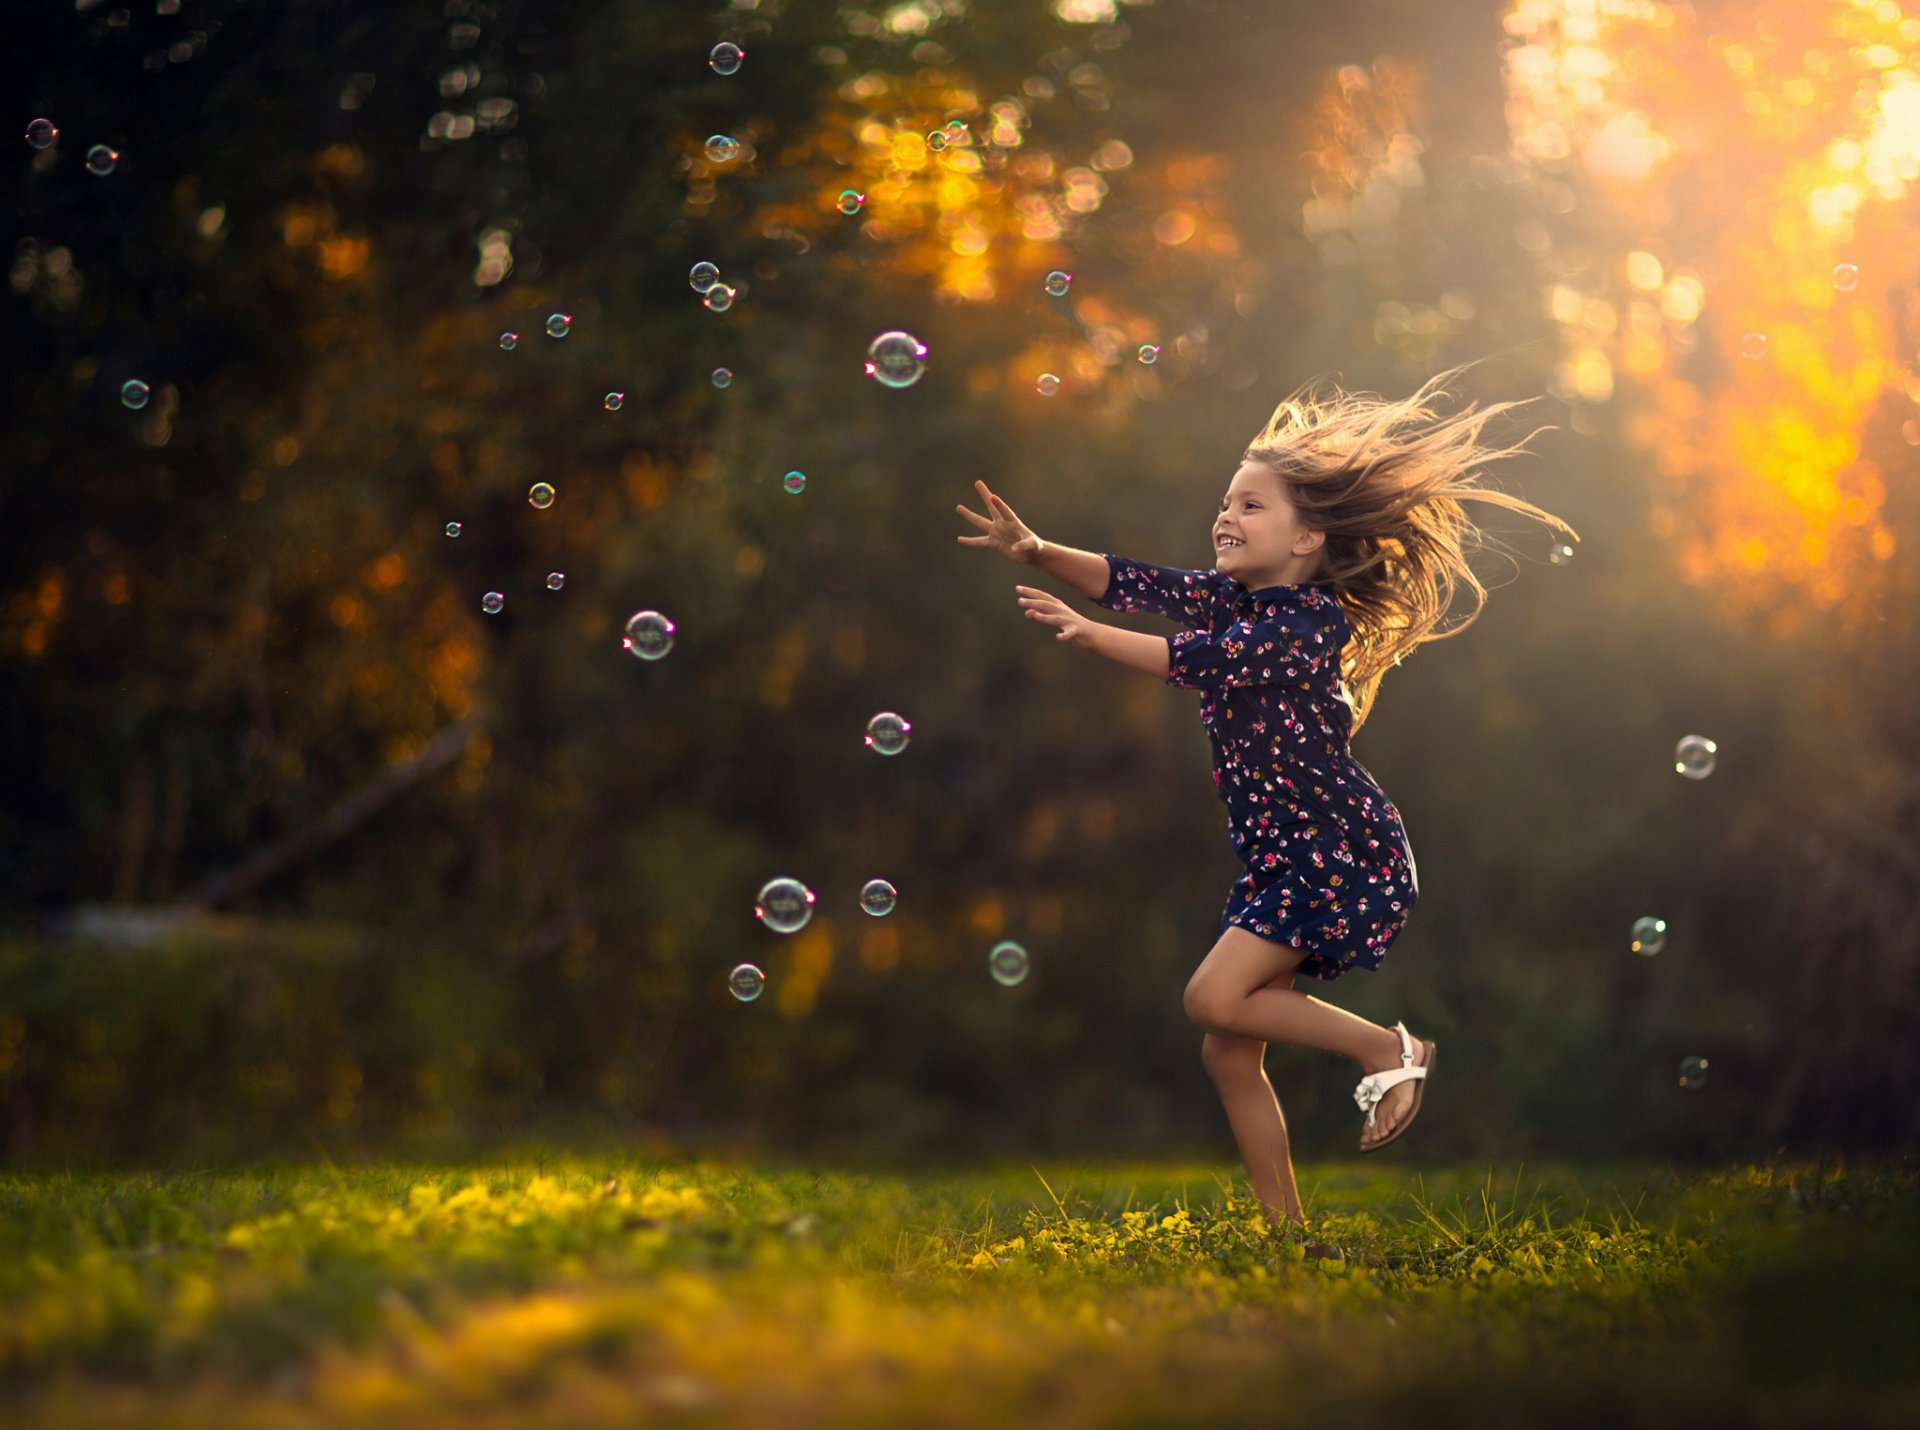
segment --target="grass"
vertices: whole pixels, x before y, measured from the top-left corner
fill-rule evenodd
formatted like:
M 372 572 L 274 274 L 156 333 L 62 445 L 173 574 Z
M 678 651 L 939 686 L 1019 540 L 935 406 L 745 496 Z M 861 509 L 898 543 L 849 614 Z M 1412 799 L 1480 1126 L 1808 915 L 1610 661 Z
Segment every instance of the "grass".
M 243 1173 L 0 1174 L 0 1420 L 11 1425 L 580 1424 L 1268 1424 L 1324 1417 L 1449 1424 L 1920 1424 L 1920 1174 L 1895 1168 L 1783 1167 L 1301 1168 L 1315 1231 L 1347 1249 L 1345 1260 L 1305 1259 L 1298 1244 L 1272 1239 L 1235 1168 L 1028 1167 L 966 1175 L 870 1175 L 682 1160 L 523 1156 L 483 1165 L 267 1168 Z

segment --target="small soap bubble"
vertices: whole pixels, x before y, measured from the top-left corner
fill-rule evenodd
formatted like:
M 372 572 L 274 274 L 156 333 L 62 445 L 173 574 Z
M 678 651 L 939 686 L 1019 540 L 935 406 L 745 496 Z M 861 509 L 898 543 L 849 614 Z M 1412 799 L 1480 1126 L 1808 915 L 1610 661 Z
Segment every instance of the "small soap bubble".
M 738 157 L 741 148 L 739 141 L 728 135 L 716 134 L 709 137 L 705 143 L 705 153 L 710 160 L 716 163 L 727 163 Z
M 544 509 L 552 505 L 556 495 L 555 487 L 543 481 L 535 483 L 529 490 L 528 500 L 536 509 Z
M 716 388 L 723 389 L 729 387 L 733 379 L 733 375 L 730 369 L 723 367 L 715 368 L 712 374 L 712 383 Z
M 1036 383 L 1036 389 L 1041 396 L 1053 396 L 1060 388 L 1060 378 L 1052 373 L 1042 373 Z
M 857 214 L 862 211 L 866 198 L 864 194 L 854 189 L 846 189 L 841 192 L 836 202 L 836 207 L 841 214 L 849 216 Z
M 572 320 L 570 315 L 561 313 L 553 313 L 546 321 L 546 331 L 549 336 L 556 339 L 564 338 L 570 333 Z
M 786 473 L 783 479 L 783 489 L 790 494 L 799 494 L 804 491 L 807 479 L 802 471 L 794 470 Z
M 1066 272 L 1056 270 L 1047 275 L 1045 281 L 1045 290 L 1051 296 L 1058 297 L 1065 296 L 1069 290 L 1072 280 L 1072 275 Z
M 1694 780 L 1706 778 L 1713 772 L 1718 747 L 1713 740 L 1699 735 L 1688 735 L 1680 740 L 1676 747 L 1676 771 Z
M 603 398 L 603 407 L 610 412 L 618 412 L 624 404 L 624 393 L 617 391 L 608 391 Z
M 1859 273 L 1858 266 L 1850 263 L 1843 263 L 1836 266 L 1833 271 L 1833 285 L 1836 290 L 1844 292 L 1854 291 L 1858 287 Z
M 643 610 L 632 615 L 626 624 L 622 646 L 640 659 L 656 660 L 668 653 L 673 645 L 676 627 L 670 619 L 657 611 Z
M 514 331 L 503 331 L 499 339 L 499 346 L 502 350 L 511 351 L 516 350 L 519 340 L 519 334 Z
M 60 131 L 49 119 L 37 118 L 30 122 L 25 132 L 26 142 L 35 150 L 43 150 L 52 146 L 56 141 Z
M 926 345 L 909 333 L 897 330 L 882 333 L 873 340 L 868 349 L 865 372 L 887 387 L 897 389 L 908 387 L 919 381 L 924 372 L 928 353 Z
M 1569 544 L 1557 542 L 1552 547 L 1550 551 L 1550 561 L 1556 565 L 1567 565 L 1573 557 L 1573 549 Z
M 566 579 L 564 573 L 556 571 L 548 574 L 546 581 L 547 588 L 551 591 L 559 591 L 563 589 Z
M 1138 361 L 1145 365 L 1152 365 L 1156 363 L 1161 351 L 1159 346 L 1152 344 L 1142 344 L 1138 350 Z
M 1751 360 L 1757 360 L 1764 356 L 1767 350 L 1768 340 L 1766 335 L 1759 333 L 1748 333 L 1742 338 L 1741 347 L 1742 356 Z
M 1632 928 L 1631 951 L 1647 956 L 1653 956 L 1662 951 L 1665 945 L 1667 924 L 1663 919 L 1648 916 L 1637 919 Z
M 860 892 L 860 903 L 863 910 L 873 917 L 882 917 L 891 912 L 896 904 L 897 891 L 889 881 L 876 878 L 865 883 Z
M 936 130 L 929 133 L 925 138 L 926 147 L 933 152 L 942 152 L 947 146 L 948 142 L 946 134 L 941 130 Z
M 113 173 L 120 159 L 119 153 L 107 145 L 95 145 L 88 150 L 85 162 L 88 171 L 95 176 L 104 177 Z
M 504 606 L 504 595 L 499 592 L 488 592 L 483 597 L 482 606 L 485 613 L 491 615 L 500 613 Z
M 739 46 L 731 42 L 723 41 L 710 50 L 709 61 L 710 67 L 717 73 L 723 76 L 731 76 L 739 70 L 745 53 Z
M 1679 1065 L 1679 1085 L 1685 1090 L 1698 1090 L 1704 1086 L 1707 1077 L 1708 1061 L 1705 1057 L 1689 1056 L 1682 1059 Z
M 135 378 L 124 383 L 120 393 L 121 400 L 124 406 L 132 410 L 142 409 L 148 404 L 150 393 L 149 384 Z
M 767 882 L 758 893 L 755 906 L 755 916 L 772 931 L 789 935 L 804 927 L 811 919 L 816 898 L 815 894 L 796 878 L 778 877 Z
M 448 521 L 444 527 L 445 535 L 449 538 L 458 538 L 462 530 L 462 524 L 457 521 Z
M 759 967 L 750 963 L 742 963 L 733 968 L 728 977 L 729 990 L 736 999 L 743 1002 L 751 1002 L 760 996 L 765 984 L 765 975 Z
M 909 742 L 911 724 L 904 717 L 892 712 L 881 712 L 872 717 L 867 726 L 864 743 L 883 755 L 892 756 L 902 752 Z
M 719 268 L 709 261 L 699 261 L 691 268 L 689 278 L 693 290 L 704 294 L 719 280 Z
M 944 133 L 949 146 L 968 146 L 971 142 L 971 132 L 963 120 L 955 119 L 949 121 L 944 127 Z
M 1029 957 L 1027 952 L 1018 942 L 1004 941 L 994 946 L 989 955 L 990 972 L 995 981 L 1003 986 L 1016 986 L 1027 977 L 1029 970 Z
M 736 295 L 734 288 L 724 283 L 716 282 L 706 290 L 703 300 L 704 306 L 715 312 L 726 312 L 732 305 Z

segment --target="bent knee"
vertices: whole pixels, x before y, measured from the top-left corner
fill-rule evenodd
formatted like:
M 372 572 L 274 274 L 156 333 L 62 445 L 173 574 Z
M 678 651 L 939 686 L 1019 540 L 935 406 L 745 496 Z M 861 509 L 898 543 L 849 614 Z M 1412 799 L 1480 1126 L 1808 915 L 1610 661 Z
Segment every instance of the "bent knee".
M 1202 1045 L 1202 1061 L 1208 1073 L 1217 1083 L 1256 1078 L 1261 1074 L 1265 1044 L 1258 1039 L 1209 1032 L 1204 1035 Z

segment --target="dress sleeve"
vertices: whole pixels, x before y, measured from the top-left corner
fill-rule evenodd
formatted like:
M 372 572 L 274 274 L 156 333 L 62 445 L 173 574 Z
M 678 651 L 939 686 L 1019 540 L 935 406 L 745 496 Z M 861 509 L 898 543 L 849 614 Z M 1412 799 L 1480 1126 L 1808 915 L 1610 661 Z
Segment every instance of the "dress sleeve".
M 1328 661 L 1337 661 L 1350 635 L 1350 625 L 1335 596 L 1307 587 L 1300 596 L 1262 605 L 1255 614 L 1216 631 L 1184 630 L 1169 637 L 1169 685 L 1205 689 L 1294 681 Z
M 1094 603 L 1117 612 L 1147 611 L 1166 616 L 1186 626 L 1208 626 L 1225 597 L 1225 588 L 1233 579 L 1215 571 L 1201 571 L 1159 566 L 1108 553 L 1109 579 L 1105 592 Z

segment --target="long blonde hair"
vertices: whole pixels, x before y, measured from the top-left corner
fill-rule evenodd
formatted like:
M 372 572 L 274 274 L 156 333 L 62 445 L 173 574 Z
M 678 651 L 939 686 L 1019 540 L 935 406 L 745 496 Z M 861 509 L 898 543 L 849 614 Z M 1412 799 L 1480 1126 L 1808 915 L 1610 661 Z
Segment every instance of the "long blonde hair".
M 1421 644 L 1455 635 L 1476 620 L 1488 594 L 1465 558 L 1483 546 L 1506 547 L 1477 528 L 1460 504 L 1466 500 L 1492 503 L 1543 521 L 1579 540 L 1567 523 L 1518 497 L 1474 484 L 1475 470 L 1494 460 L 1517 454 L 1540 428 L 1509 448 L 1489 448 L 1478 442 L 1486 420 L 1523 402 L 1505 402 L 1439 419 L 1424 399 L 1471 363 L 1436 374 L 1403 401 L 1335 390 L 1326 399 L 1315 396 L 1321 379 L 1312 380 L 1280 404 L 1242 458 L 1268 466 L 1284 483 L 1304 529 L 1326 533 L 1314 582 L 1330 585 L 1348 617 L 1354 635 L 1342 657 L 1342 672 L 1354 710 L 1354 733 L 1364 724 L 1383 674 Z M 1460 582 L 1476 593 L 1475 605 L 1457 624 L 1434 630 L 1447 613 Z

